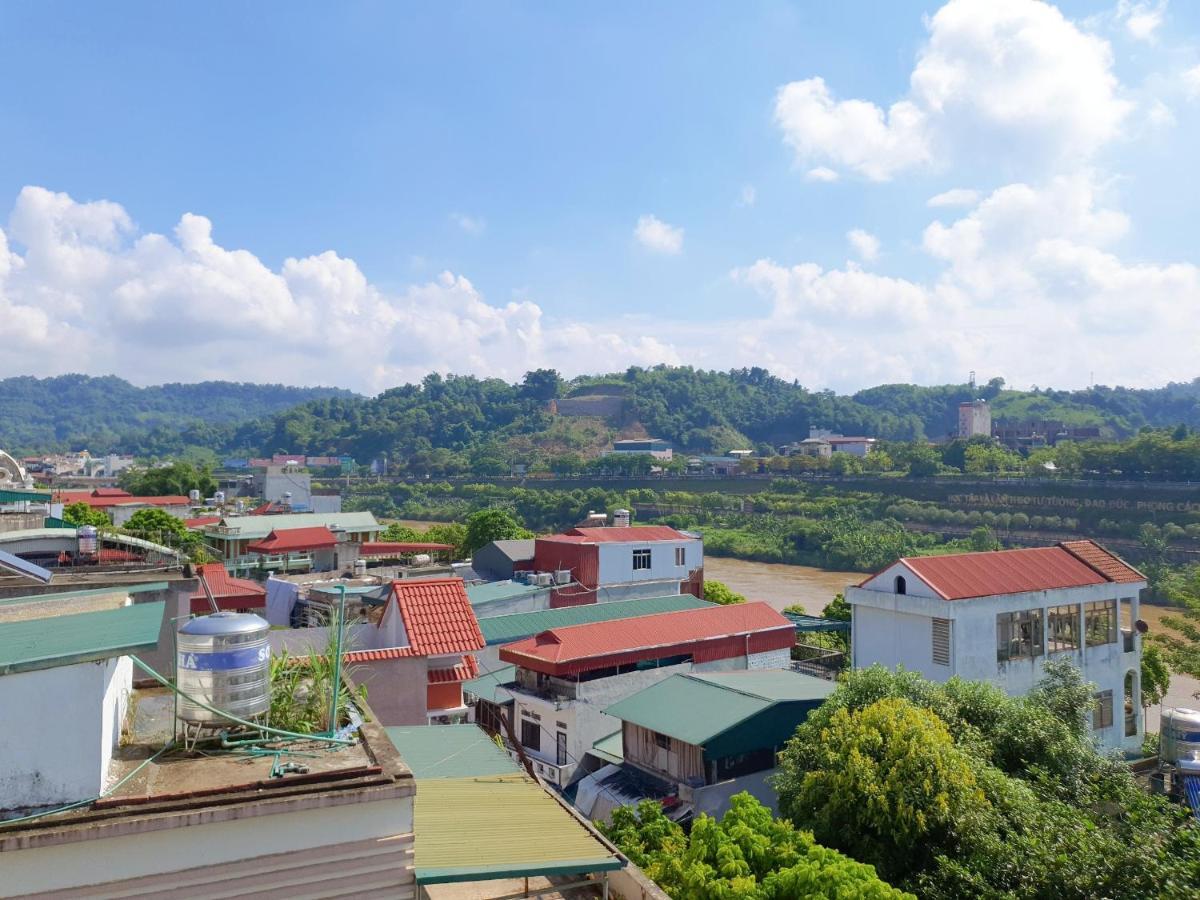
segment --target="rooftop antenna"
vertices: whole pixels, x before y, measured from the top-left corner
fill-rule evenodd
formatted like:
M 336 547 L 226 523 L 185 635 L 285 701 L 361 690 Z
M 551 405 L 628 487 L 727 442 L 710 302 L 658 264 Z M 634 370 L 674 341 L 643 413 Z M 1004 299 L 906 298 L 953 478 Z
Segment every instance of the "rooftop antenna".
M 971 370 L 969 374 L 969 386 L 973 395 L 976 387 L 976 374 L 974 370 Z

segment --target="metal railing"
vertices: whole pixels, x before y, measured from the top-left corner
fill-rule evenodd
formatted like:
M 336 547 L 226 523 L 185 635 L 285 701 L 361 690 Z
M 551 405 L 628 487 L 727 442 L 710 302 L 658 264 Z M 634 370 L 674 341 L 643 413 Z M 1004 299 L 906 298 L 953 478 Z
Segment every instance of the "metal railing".
M 828 680 L 835 680 L 845 667 L 846 653 L 802 644 L 797 644 L 792 649 L 792 659 L 790 667 L 793 671 Z

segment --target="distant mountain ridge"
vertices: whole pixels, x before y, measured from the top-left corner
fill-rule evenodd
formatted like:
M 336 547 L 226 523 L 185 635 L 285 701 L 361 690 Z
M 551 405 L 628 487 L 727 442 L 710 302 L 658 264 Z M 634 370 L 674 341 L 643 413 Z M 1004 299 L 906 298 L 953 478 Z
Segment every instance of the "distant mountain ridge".
M 216 381 L 189 384 L 173 383 L 139 388 L 119 377 L 72 374 L 45 378 L 22 376 L 0 379 L 0 447 L 18 453 L 78 450 L 86 447 L 94 452 L 139 452 L 152 433 L 165 430 L 176 434 L 190 425 L 229 426 L 265 417 L 311 401 L 336 397 L 356 397 L 351 391 L 327 387 L 311 388 Z
M 344 390 L 212 382 L 136 388 L 121 379 L 73 375 L 47 379 L 11 378 L 0 382 L 0 447 L 18 452 L 82 448 L 162 457 L 198 448 L 222 454 L 254 455 L 275 453 L 348 454 L 364 463 L 382 454 L 410 472 L 500 474 L 512 463 L 567 455 L 594 456 L 616 436 L 638 434 L 662 438 L 689 453 L 720 453 L 739 448 L 766 450 L 807 436 L 810 426 L 898 441 L 941 438 L 955 431 L 959 402 L 987 398 L 995 421 L 1051 420 L 1070 425 L 1096 425 L 1106 437 L 1127 437 L 1144 426 L 1200 428 L 1200 380 L 1150 389 L 1095 387 L 1073 391 L 1007 389 L 1000 377 L 979 385 L 881 385 L 846 395 L 808 389 L 757 367 L 720 372 L 683 367 L 658 366 L 565 380 L 552 370 L 531 371 L 516 385 L 497 378 L 432 375 L 368 398 Z

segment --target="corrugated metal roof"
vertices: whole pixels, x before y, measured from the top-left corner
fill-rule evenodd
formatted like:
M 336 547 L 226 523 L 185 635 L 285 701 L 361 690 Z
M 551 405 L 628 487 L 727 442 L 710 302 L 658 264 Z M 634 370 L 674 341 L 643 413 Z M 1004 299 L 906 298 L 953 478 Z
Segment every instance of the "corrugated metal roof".
M 611 621 L 682 610 L 706 608 L 713 605 L 688 594 L 618 601 L 513 614 L 480 619 L 480 628 L 486 641 L 490 645 L 506 643 L 537 634 L 548 629 L 607 621 Z
M 163 618 L 165 603 L 160 601 L 155 603 L 135 604 L 116 609 L 13 622 L 0 626 L 0 675 L 55 667 L 119 656 L 156 647 Z
M 575 674 L 593 668 L 621 664 L 690 652 L 703 653 L 704 659 L 719 659 L 747 652 L 754 653 L 789 646 L 794 642 L 794 626 L 779 613 L 761 601 L 741 604 L 685 610 L 629 619 L 555 628 L 502 647 L 499 656 L 504 661 L 555 674 Z
M 482 777 L 519 773 L 519 766 L 481 728 L 474 724 L 389 727 L 384 729 L 399 752 L 416 779 Z
M 117 593 L 128 595 L 152 591 L 165 590 L 168 586 L 168 581 L 155 582 L 82 589 L 5 598 L 0 598 L 0 605 L 32 603 L 44 601 L 52 601 L 110 595 Z
M 504 556 L 513 562 L 533 559 L 535 541 L 532 537 L 528 539 L 519 539 L 501 540 L 490 542 L 489 546 L 493 547 Z
M 264 539 L 248 544 L 247 552 L 269 554 L 327 548 L 337 545 L 337 537 L 324 525 L 315 526 L 283 529 L 273 529 Z
M 483 649 L 486 645 L 468 598 L 462 580 L 458 578 L 397 580 L 392 583 L 392 595 L 402 615 L 405 628 L 413 655 L 430 656 L 466 652 Z
M 1057 547 L 1050 547 L 968 553 L 916 558 L 905 558 L 901 561 L 943 599 L 950 600 L 1101 584 L 1108 580 L 1067 550 Z
M 481 606 L 498 601 L 511 599 L 543 592 L 549 594 L 550 588 L 546 586 L 530 585 L 513 581 L 501 581 L 475 585 L 467 585 L 468 596 L 473 606 Z
M 0 490 L 0 503 L 4 504 L 28 502 L 47 503 L 51 502 L 51 494 L 43 492 L 15 490 L 5 488 Z
M 321 526 L 334 530 L 342 530 L 351 532 L 378 531 L 382 528 L 370 511 L 357 512 L 319 513 L 296 513 L 264 516 L 227 516 L 221 519 L 220 525 L 238 529 L 237 534 L 230 535 L 213 532 L 217 526 L 208 526 L 203 530 L 219 539 L 255 539 L 267 536 L 272 530 Z
M 607 714 L 696 746 L 703 746 L 739 724 L 759 715 L 774 715 L 770 712 L 777 703 L 807 702 L 816 705 L 824 701 L 837 687 L 831 682 L 783 669 L 712 673 L 695 673 L 674 675 L 620 701 L 603 710 Z
M 505 775 L 473 778 L 431 778 L 418 782 L 414 814 L 414 865 L 417 882 L 423 884 L 471 881 L 510 877 L 598 872 L 619 869 L 626 864 L 608 844 L 541 786 L 522 772 Z
M 468 693 L 483 700 L 494 703 L 505 703 L 512 699 L 506 691 L 501 690 L 504 686 L 513 684 L 516 679 L 516 667 L 512 665 L 506 665 L 499 668 L 464 682 L 462 688 L 464 695 Z
M 219 608 L 232 610 L 266 606 L 266 587 L 249 579 L 236 578 L 230 575 L 222 563 L 208 563 L 199 566 L 199 571 L 202 575 Z M 207 595 L 199 584 L 190 597 L 191 612 L 199 614 L 205 614 L 211 611 Z
M 623 733 L 621 729 L 594 742 L 591 752 L 605 760 L 616 765 L 624 764 L 623 749 Z

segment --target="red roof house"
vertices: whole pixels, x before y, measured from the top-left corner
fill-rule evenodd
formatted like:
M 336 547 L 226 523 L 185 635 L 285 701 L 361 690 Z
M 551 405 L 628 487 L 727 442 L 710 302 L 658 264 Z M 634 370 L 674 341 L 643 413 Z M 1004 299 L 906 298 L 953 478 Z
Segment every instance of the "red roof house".
M 204 579 L 220 610 L 260 609 L 266 606 L 266 588 L 253 580 L 231 577 L 222 563 L 207 563 L 198 567 L 198 573 Z M 204 586 L 200 584 L 190 597 L 190 609 L 193 614 L 202 615 L 212 611 Z
M 552 629 L 500 648 L 500 660 L 547 675 L 556 676 L 576 676 L 592 671 L 687 655 L 696 663 L 789 649 L 795 642 L 795 626 L 765 602 L 747 603 L 688 610 Z
M 247 551 L 251 553 L 268 554 L 281 554 L 331 548 L 337 545 L 339 539 L 325 526 L 318 526 L 279 530 L 272 530 L 264 539 L 247 544 Z
M 91 491 L 60 491 L 54 493 L 54 501 L 66 505 L 81 502 L 93 508 L 104 509 L 122 505 L 142 505 L 162 507 L 187 507 L 192 503 L 187 496 L 179 495 L 153 496 L 136 496 L 117 488 L 97 488 Z

